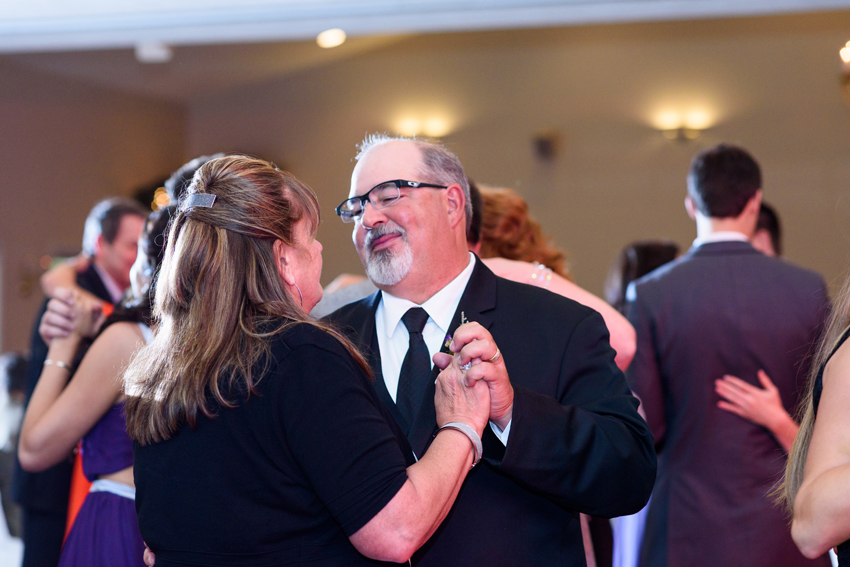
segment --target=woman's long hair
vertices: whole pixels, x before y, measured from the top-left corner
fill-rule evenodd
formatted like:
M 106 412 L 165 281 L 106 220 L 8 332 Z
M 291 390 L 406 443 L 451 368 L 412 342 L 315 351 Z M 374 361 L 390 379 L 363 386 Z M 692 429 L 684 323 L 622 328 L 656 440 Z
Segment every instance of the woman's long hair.
M 278 275 L 278 259 L 272 249 L 276 240 L 295 248 L 295 224 L 304 219 L 314 236 L 321 218 L 316 195 L 293 176 L 260 159 L 243 156 L 229 156 L 208 161 L 196 173 L 172 222 L 164 257 L 157 280 L 154 315 L 159 323 L 155 339 L 134 358 L 125 374 L 127 429 L 131 437 L 144 445 L 170 438 L 184 423 L 194 427 L 199 414 L 214 418 L 217 407 L 233 407 L 252 392 L 263 373 L 254 368 L 268 350 L 269 338 L 297 321 L 312 324 L 332 334 L 346 347 L 363 370 L 369 374 L 368 366 L 353 346 L 336 331 L 309 318 Z M 203 194 L 216 196 L 212 207 L 192 206 L 191 196 Z
M 541 263 L 562 277 L 572 280 L 568 272 L 564 253 L 552 244 L 549 237 L 544 233 L 540 224 L 530 215 L 527 202 L 511 189 L 489 187 L 478 184 L 482 199 L 481 240 L 480 256 L 484 258 L 499 257 L 515 260 Z
M 815 422 L 813 399 L 815 380 L 820 370 L 826 363 L 839 340 L 850 323 L 850 271 L 846 276 L 841 290 L 834 303 L 828 325 L 819 342 L 810 367 L 806 396 L 800 405 L 797 418 L 800 423 L 800 427 L 792 445 L 786 465 L 785 477 L 776 492 L 779 500 L 784 502 L 789 512 L 793 514 L 795 499 L 803 480 L 806 462 Z

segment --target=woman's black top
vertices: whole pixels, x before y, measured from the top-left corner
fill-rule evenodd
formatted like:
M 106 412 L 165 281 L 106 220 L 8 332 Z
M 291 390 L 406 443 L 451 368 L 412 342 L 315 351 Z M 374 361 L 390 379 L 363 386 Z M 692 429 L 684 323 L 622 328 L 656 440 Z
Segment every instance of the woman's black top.
M 271 362 L 257 385 L 258 394 L 240 397 L 236 408 L 217 408 L 216 418 L 198 417 L 197 428 L 183 427 L 168 441 L 134 447 L 134 467 L 139 528 L 146 543 L 155 552 L 157 567 L 182 565 L 237 566 L 307 565 L 314 566 L 375 564 L 356 551 L 347 538 L 366 524 L 392 499 L 407 479 L 406 466 L 414 460 L 406 440 L 376 395 L 367 377 L 337 340 L 309 324 L 297 324 L 271 339 Z
M 819 370 L 815 380 L 813 394 L 813 408 L 816 417 L 823 388 L 823 376 L 826 364 L 826 362 Z M 848 540 L 838 546 L 837 553 L 840 567 L 850 566 L 850 540 Z M 829 358 L 831 358 L 847 339 L 850 334 L 850 328 L 848 328 L 834 348 Z

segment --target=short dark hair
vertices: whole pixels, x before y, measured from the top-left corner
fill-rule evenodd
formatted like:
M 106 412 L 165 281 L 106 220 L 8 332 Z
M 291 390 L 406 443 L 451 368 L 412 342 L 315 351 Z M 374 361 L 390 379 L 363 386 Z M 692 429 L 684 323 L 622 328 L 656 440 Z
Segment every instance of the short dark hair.
M 482 233 L 482 219 L 483 205 L 481 192 L 472 180 L 468 179 L 470 197 L 472 212 L 470 222 L 468 223 L 467 236 L 467 242 L 471 245 L 476 245 L 480 242 Z
M 781 224 L 777 213 L 773 207 L 763 202 L 762 201 L 759 213 L 756 227 L 756 231 L 762 230 L 766 230 L 770 236 L 771 242 L 774 250 L 777 256 L 782 256 L 782 237 Z
M 762 183 L 760 168 L 754 158 L 744 149 L 731 145 L 722 144 L 698 153 L 692 161 L 688 177 L 688 194 L 701 214 L 709 217 L 722 218 L 737 217 L 742 213 L 747 203 L 761 187 Z
M 112 197 L 98 202 L 91 210 L 86 220 L 85 224 L 82 247 L 84 253 L 90 256 L 94 254 L 95 247 L 98 237 L 102 235 L 107 243 L 113 243 L 119 230 L 121 221 L 125 215 L 133 215 L 145 220 L 150 212 L 150 210 L 137 201 L 124 197 Z

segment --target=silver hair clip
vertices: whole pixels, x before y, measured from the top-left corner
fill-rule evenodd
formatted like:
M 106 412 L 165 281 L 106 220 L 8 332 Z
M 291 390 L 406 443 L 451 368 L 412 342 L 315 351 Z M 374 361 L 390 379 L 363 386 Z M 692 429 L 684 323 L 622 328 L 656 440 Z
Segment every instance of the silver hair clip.
M 193 194 L 187 197 L 183 205 L 184 210 L 191 207 L 203 207 L 208 208 L 212 207 L 216 199 L 216 195 L 210 194 Z

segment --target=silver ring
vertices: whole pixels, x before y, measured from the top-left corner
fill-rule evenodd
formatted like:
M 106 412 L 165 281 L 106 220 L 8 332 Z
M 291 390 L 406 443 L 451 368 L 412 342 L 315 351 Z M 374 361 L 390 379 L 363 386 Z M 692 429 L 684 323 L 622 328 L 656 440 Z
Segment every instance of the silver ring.
M 500 350 L 497 346 L 497 350 L 496 352 L 491 358 L 487 360 L 487 362 L 494 363 L 500 359 L 501 355 Z
M 466 371 L 470 369 L 472 365 L 472 361 L 471 360 L 466 363 L 462 365 L 458 366 L 461 370 Z

